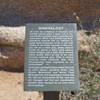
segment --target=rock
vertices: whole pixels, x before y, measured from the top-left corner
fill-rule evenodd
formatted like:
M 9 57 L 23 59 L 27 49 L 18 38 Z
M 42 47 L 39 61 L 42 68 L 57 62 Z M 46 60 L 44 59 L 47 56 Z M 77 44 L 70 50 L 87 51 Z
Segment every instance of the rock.
M 21 14 L 19 15 L 24 15 L 24 17 L 27 17 L 32 16 L 32 17 L 40 15 L 41 17 L 44 16 L 49 15 L 47 16 L 55 15 L 57 16 L 67 14 L 73 11 L 80 14 L 81 15 L 85 15 L 83 16 L 90 15 L 95 15 L 94 11 L 95 12 L 97 13 L 95 14 L 100 14 L 100 10 L 99 7 L 100 1 L 98 0 L 92 1 L 94 0 L 88 1 L 90 0 L 69 0 L 71 1 L 67 0 L 47 0 L 49 1 L 45 0 L 40 1 L 38 0 L 16 0 L 18 1 L 12 0 L 7 0 L 9 1 L 4 0 L 0 0 L 0 10 L 1 8 L 0 12 L 3 12 L 3 16 L 7 14 L 7 15 L 11 15 L 16 14 L 16 15 Z
M 34 22 L 47 22 L 63 21 L 73 20 L 74 18 L 73 13 L 79 14 L 78 15 L 82 21 L 82 22 L 86 21 L 85 22 L 89 21 L 93 19 L 97 19 L 95 18 L 100 16 L 100 10 L 99 6 L 100 4 L 100 0 L 47 0 L 29 0 L 0 0 L 0 17 L 3 18 L 5 17 L 6 18 L 9 20 L 11 20 L 12 17 L 16 19 L 13 19 L 14 22 L 21 21 L 23 22 L 24 20 L 24 18 L 30 18 L 28 19 Z M 19 20 L 16 18 L 17 16 L 19 19 Z M 1 22 L 3 21 L 2 19 Z
M 15 71 L 14 70 L 18 71 L 16 70 L 21 71 L 22 71 L 24 67 L 24 48 L 21 48 L 20 46 L 20 48 L 12 46 L 0 46 L 0 68 L 2 69 Z
M 20 70 L 23 70 L 24 66 L 24 45 L 25 41 L 24 43 L 25 39 L 25 27 L 0 27 L 0 68 L 5 69 L 11 69 L 9 70 L 13 69 L 18 70 L 16 69 Z M 87 41 L 84 38 L 84 36 L 87 37 L 85 34 L 85 31 L 78 31 L 77 33 L 78 49 L 78 50 L 82 51 L 83 50 L 87 52 L 90 52 L 90 48 L 88 44 L 87 45 Z
M 2 27 L 4 26 L 0 27 L 0 45 L 8 45 L 20 47 L 24 47 L 25 33 L 25 27 Z
M 25 33 L 25 27 L 0 27 L 0 67 L 1 69 L 12 70 L 21 70 L 19 71 L 23 70 L 24 66 L 24 49 Z
M 83 30 L 77 32 L 77 39 L 78 51 L 80 50 L 81 51 L 90 52 L 91 51 L 89 45 L 86 40 L 87 37 L 88 39 L 88 37 L 85 33 L 86 31 L 85 30 L 81 31 Z

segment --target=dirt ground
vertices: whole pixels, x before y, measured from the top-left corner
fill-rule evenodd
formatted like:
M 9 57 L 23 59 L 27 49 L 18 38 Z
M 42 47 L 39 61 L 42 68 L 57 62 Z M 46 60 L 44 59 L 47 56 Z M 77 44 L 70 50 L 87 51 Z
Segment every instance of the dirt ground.
M 43 100 L 43 97 L 42 93 L 40 93 L 36 91 L 31 92 L 27 92 L 23 90 L 23 73 L 16 73 L 12 72 L 0 71 L 0 100 Z

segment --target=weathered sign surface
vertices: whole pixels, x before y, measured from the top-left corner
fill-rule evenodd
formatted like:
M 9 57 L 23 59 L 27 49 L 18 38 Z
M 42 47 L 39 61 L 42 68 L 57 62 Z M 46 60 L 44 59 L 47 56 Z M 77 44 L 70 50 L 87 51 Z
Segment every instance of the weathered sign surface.
M 24 89 L 28 91 L 36 90 L 41 91 L 52 91 L 71 90 L 78 90 L 79 88 L 79 72 L 78 65 L 77 48 L 76 35 L 77 27 L 75 23 L 68 24 L 64 23 L 41 23 L 37 24 L 27 24 L 26 27 L 26 40 L 25 59 L 25 76 L 24 74 L 25 82 L 24 80 L 25 87 Z

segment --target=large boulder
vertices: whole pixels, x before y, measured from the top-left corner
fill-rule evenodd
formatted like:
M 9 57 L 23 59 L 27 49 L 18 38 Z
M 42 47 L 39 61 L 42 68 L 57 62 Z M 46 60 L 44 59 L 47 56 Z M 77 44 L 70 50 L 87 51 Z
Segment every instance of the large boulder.
M 0 45 L 7 45 L 19 47 L 24 47 L 25 33 L 25 27 L 5 27 L 1 26 L 0 29 Z
M 79 15 L 88 16 L 86 15 L 90 16 L 92 16 L 90 15 L 95 16 L 95 14 L 100 14 L 99 3 L 100 5 L 100 0 L 83 0 L 85 1 L 81 0 L 47 0 L 49 1 L 45 0 L 19 0 L 15 1 L 17 0 L 0 0 L 0 12 L 4 12 L 2 14 L 3 16 L 7 14 L 10 15 L 18 14 L 23 15 L 25 16 L 23 17 L 30 17 L 28 16 L 36 17 L 34 16 L 39 17 L 39 16 L 42 17 L 47 15 L 48 16 L 63 16 L 68 14 L 69 13 L 75 12 L 81 14 Z
M 22 22 L 22 23 L 26 22 L 27 18 L 29 21 L 27 22 L 62 22 L 75 21 L 73 14 L 78 14 L 78 15 L 83 23 L 84 23 L 84 20 L 87 23 L 97 19 L 97 17 L 100 17 L 100 10 L 99 6 L 100 4 L 100 0 L 0 0 L 0 18 L 1 18 L 0 22 L 3 23 L 1 22 L 7 23 L 8 20 L 9 24 L 11 23 L 10 20 L 15 23 L 19 23 Z M 4 21 L 3 19 L 4 17 Z
M 9 70 L 13 69 L 12 70 L 16 69 L 17 70 L 21 70 L 19 71 L 23 70 L 24 66 L 24 49 L 25 33 L 25 27 L 11 27 L 13 28 L 9 27 L 0 27 L 0 68 L 8 70 Z
M 23 71 L 24 65 L 24 48 L 20 48 L 12 46 L 7 46 L 3 45 L 5 46 L 0 46 L 0 67 L 1 69 L 10 70 L 15 71 L 13 70 Z

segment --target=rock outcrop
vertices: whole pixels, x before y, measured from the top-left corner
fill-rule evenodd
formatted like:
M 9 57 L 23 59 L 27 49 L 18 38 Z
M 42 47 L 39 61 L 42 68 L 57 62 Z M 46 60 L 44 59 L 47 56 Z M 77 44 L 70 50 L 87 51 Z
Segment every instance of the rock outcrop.
M 74 12 L 79 13 L 79 15 L 88 16 L 86 15 L 90 16 L 94 16 L 96 14 L 100 14 L 100 10 L 99 6 L 100 4 L 100 0 L 47 0 L 49 1 L 45 0 L 19 0 L 15 1 L 17 0 L 0 0 L 0 11 L 3 15 L 3 16 L 7 14 L 10 15 L 14 15 L 14 14 L 18 15 L 16 14 L 24 15 L 24 17 L 28 17 L 30 16 L 35 17 L 33 16 L 39 17 L 40 15 L 40 17 L 48 15 L 46 16 L 63 16 L 69 13 Z
M 17 70 L 23 70 L 24 66 L 24 49 L 25 33 L 25 27 L 14 27 L 16 28 L 12 27 L 13 28 L 7 27 L 0 27 L 0 68 L 8 70 L 13 69 L 11 70 L 17 69 L 15 70 L 19 69 Z
M 23 70 L 24 66 L 24 48 L 20 48 L 12 46 L 7 46 L 3 45 L 5 46 L 0 46 L 0 68 L 7 70 L 11 70 L 14 71 L 15 69 L 20 71 Z
M 0 19 L 4 18 L 6 19 L 0 21 L 2 22 L 6 22 L 4 23 L 8 22 L 4 20 L 9 19 L 7 20 L 11 19 L 15 22 L 22 22 L 22 23 L 26 22 L 27 18 L 29 21 L 27 22 L 61 22 L 74 21 L 74 18 L 73 13 L 76 13 L 80 17 L 83 22 L 85 21 L 86 23 L 87 21 L 90 22 L 92 20 L 98 18 L 96 17 L 100 17 L 100 0 L 0 0 Z
M 78 31 L 77 34 L 77 39 L 78 51 L 82 51 L 89 52 L 91 51 L 88 43 L 86 40 L 87 37 L 88 39 L 88 36 L 84 33 L 87 31 L 84 30 L 80 30 L 82 31 Z
M 24 46 L 25 36 L 25 27 L 5 27 L 1 26 L 0 29 L 0 45 L 7 45 L 19 47 L 23 47 Z
M 25 43 L 24 45 L 25 41 L 25 27 L 1 27 L 0 30 L 0 68 L 5 69 L 14 69 L 23 70 L 24 66 L 24 55 Z M 89 38 L 88 37 L 85 33 L 85 31 L 78 31 L 77 33 L 78 49 L 80 51 L 84 51 L 90 53 L 91 50 L 90 49 L 89 45 L 86 40 L 85 38 Z M 91 40 L 91 36 L 92 36 L 91 34 L 90 38 Z

